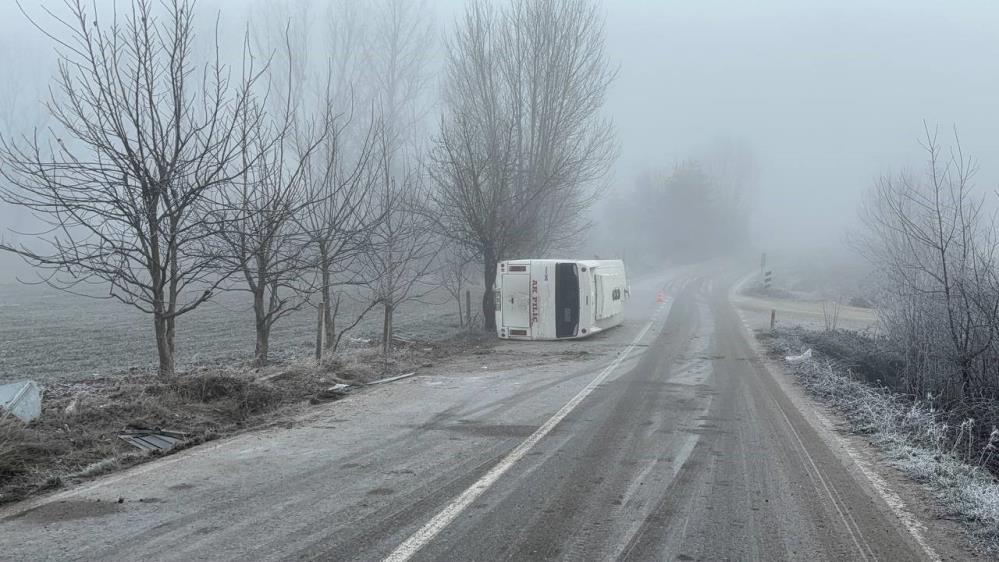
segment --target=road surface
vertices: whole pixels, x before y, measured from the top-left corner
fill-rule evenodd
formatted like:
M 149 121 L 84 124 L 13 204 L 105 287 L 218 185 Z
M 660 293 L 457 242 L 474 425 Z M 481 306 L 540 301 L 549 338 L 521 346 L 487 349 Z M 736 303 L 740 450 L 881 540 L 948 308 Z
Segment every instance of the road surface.
M 45 498 L 0 510 L 0 558 L 14 560 L 745 560 L 931 560 L 935 554 L 834 449 L 793 402 L 755 351 L 728 294 L 739 275 L 718 266 L 671 272 L 634 284 L 626 325 L 566 349 L 603 351 L 588 361 L 550 353 L 547 360 L 508 368 L 488 355 L 474 356 L 459 368 L 388 384 L 324 407 L 291 428 L 257 432 L 194 449 Z M 524 343 L 524 355 L 563 343 Z M 660 289 L 668 302 L 655 304 Z

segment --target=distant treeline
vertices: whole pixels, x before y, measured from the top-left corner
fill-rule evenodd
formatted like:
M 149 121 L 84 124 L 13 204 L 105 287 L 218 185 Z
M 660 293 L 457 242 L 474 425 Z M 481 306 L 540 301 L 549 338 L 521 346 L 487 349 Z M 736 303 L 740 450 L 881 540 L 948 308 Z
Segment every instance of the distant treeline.
M 608 223 L 611 237 L 634 259 L 644 262 L 687 262 L 724 255 L 745 247 L 749 239 L 749 197 L 755 178 L 755 167 L 749 151 L 742 144 L 726 143 L 716 147 L 706 155 L 677 164 L 671 171 L 645 171 L 629 190 L 613 199 L 608 206 Z

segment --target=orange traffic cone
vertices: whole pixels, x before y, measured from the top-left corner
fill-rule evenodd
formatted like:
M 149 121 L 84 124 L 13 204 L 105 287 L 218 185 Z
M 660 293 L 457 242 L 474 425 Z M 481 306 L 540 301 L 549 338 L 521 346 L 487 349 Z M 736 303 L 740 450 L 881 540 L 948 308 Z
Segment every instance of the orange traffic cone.
M 657 294 L 656 303 L 661 304 L 665 303 L 665 296 L 664 292 L 660 290 Z

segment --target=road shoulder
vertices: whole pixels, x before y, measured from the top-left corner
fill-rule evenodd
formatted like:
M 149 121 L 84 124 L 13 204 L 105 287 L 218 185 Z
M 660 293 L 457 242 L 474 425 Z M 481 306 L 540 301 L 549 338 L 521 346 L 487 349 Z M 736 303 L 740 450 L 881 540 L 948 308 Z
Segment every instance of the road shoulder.
M 729 293 L 729 301 L 742 321 L 742 329 L 745 340 L 764 366 L 767 372 L 803 417 L 868 495 L 881 500 L 897 523 L 927 554 L 930 559 L 949 560 L 985 559 L 971 549 L 969 544 L 964 538 L 965 530 L 958 522 L 939 517 L 940 510 L 928 492 L 889 464 L 881 451 L 863 437 L 846 431 L 847 424 L 831 408 L 807 395 L 781 362 L 770 356 L 754 335 L 763 321 L 760 316 L 768 312 L 737 293 L 738 282 Z

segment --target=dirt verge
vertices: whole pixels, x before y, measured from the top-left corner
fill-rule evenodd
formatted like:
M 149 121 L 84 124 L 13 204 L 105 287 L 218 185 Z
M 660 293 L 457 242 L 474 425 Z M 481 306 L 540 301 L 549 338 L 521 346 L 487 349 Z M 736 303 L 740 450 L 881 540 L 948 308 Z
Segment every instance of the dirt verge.
M 336 400 L 341 394 L 328 391 L 334 384 L 345 383 L 357 388 L 380 378 L 426 369 L 459 356 L 485 352 L 495 343 L 487 334 L 464 333 L 440 342 L 400 341 L 390 360 L 384 360 L 375 346 L 353 348 L 334 355 L 318 366 L 308 363 L 279 363 L 261 369 L 246 365 L 202 368 L 167 379 L 145 372 L 113 377 L 93 378 L 51 385 L 44 389 L 42 417 L 26 425 L 11 417 L 0 423 L 0 504 L 18 501 L 35 494 L 73 484 L 225 436 L 253 429 L 293 423 L 293 419 L 309 407 Z M 139 450 L 118 437 L 124 430 L 161 429 L 186 434 L 186 439 L 168 452 Z

